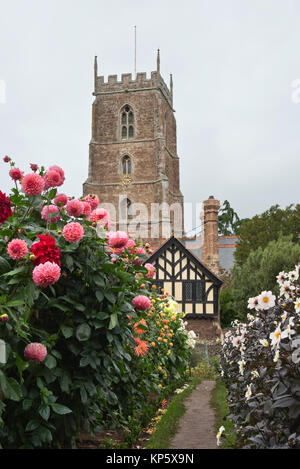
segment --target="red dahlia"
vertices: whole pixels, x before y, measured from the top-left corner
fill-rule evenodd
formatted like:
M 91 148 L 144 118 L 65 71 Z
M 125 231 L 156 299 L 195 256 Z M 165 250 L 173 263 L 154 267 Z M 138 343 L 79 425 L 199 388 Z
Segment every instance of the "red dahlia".
M 36 236 L 41 240 L 35 243 L 31 246 L 31 252 L 35 255 L 35 259 L 33 261 L 35 265 L 39 265 L 39 264 L 47 262 L 47 261 L 56 263 L 59 267 L 61 265 L 60 261 L 61 253 L 60 249 L 55 245 L 56 240 L 47 233 L 46 235 L 40 235 Z
M 0 190 L 0 224 L 3 224 L 12 214 L 11 205 L 9 197 L 8 198 L 4 192 L 3 194 Z

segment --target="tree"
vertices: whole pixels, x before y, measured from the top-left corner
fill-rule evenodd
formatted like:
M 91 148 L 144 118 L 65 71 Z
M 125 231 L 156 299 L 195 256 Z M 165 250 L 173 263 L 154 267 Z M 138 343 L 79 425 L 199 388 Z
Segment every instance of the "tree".
M 227 236 L 238 234 L 240 228 L 244 222 L 250 219 L 240 219 L 238 215 L 230 205 L 229 201 L 225 200 L 222 207 L 220 209 L 218 220 L 218 224 L 219 234 Z
M 271 208 L 260 215 L 256 215 L 251 219 L 243 223 L 239 229 L 239 241 L 235 253 L 235 259 L 238 265 L 242 265 L 247 259 L 251 251 L 257 249 L 258 247 L 265 248 L 270 241 L 279 239 L 280 235 L 291 235 L 294 243 L 298 242 L 300 230 L 300 204 L 297 204 L 294 208 L 294 204 L 290 204 L 286 209 L 281 209 L 278 204 L 271 207 Z
M 279 286 L 276 280 L 276 276 L 282 271 L 288 272 L 294 269 L 295 265 L 300 263 L 300 244 L 292 241 L 292 235 L 289 236 L 282 236 L 277 240 L 270 241 L 265 248 L 259 247 L 255 250 L 251 251 L 246 261 L 243 265 L 235 265 L 232 272 L 232 290 L 234 309 L 240 319 L 244 319 L 249 311 L 247 307 L 248 299 L 256 296 L 265 290 L 267 291 L 271 290 L 277 296 L 279 292 Z

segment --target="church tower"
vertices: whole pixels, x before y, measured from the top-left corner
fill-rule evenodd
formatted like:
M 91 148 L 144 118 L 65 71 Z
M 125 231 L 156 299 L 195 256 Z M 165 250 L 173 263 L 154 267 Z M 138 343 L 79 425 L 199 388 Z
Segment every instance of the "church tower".
M 151 77 L 147 78 L 146 73 L 137 73 L 135 77 L 130 74 L 122 74 L 120 81 L 116 75 L 109 75 L 106 83 L 103 76 L 98 76 L 97 56 L 94 65 L 94 93 L 95 99 L 92 106 L 92 136 L 89 148 L 89 169 L 88 178 L 83 185 L 83 194 L 98 194 L 101 207 L 108 208 L 113 222 L 113 229 L 126 230 L 137 239 L 150 242 L 153 247 L 158 247 L 174 233 L 177 237 L 183 237 L 183 196 L 180 190 L 179 179 L 179 158 L 177 154 L 176 127 L 173 104 L 173 83 L 171 74 L 169 89 L 160 73 L 160 55 L 158 50 L 156 71 L 151 72 Z

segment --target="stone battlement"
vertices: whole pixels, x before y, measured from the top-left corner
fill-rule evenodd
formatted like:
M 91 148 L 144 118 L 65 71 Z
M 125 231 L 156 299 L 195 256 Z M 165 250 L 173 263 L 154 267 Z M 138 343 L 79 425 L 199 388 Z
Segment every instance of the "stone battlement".
M 156 89 L 160 89 L 172 107 L 172 94 L 158 71 L 152 71 L 150 78 L 147 78 L 146 72 L 141 72 L 137 73 L 135 79 L 133 78 L 131 73 L 122 74 L 120 80 L 118 79 L 118 75 L 109 75 L 106 82 L 103 76 L 95 76 L 95 88 L 94 95 L 105 93 L 124 92 L 128 92 L 137 90 L 153 88 Z

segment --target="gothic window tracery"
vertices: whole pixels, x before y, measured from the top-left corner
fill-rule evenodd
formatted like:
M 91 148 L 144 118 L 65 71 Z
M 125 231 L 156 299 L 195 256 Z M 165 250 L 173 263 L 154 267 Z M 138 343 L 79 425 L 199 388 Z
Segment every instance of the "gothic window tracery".
M 122 108 L 121 113 L 121 136 L 122 140 L 133 139 L 134 137 L 135 131 L 134 126 L 135 122 L 134 115 L 132 108 L 128 105 L 127 105 Z

